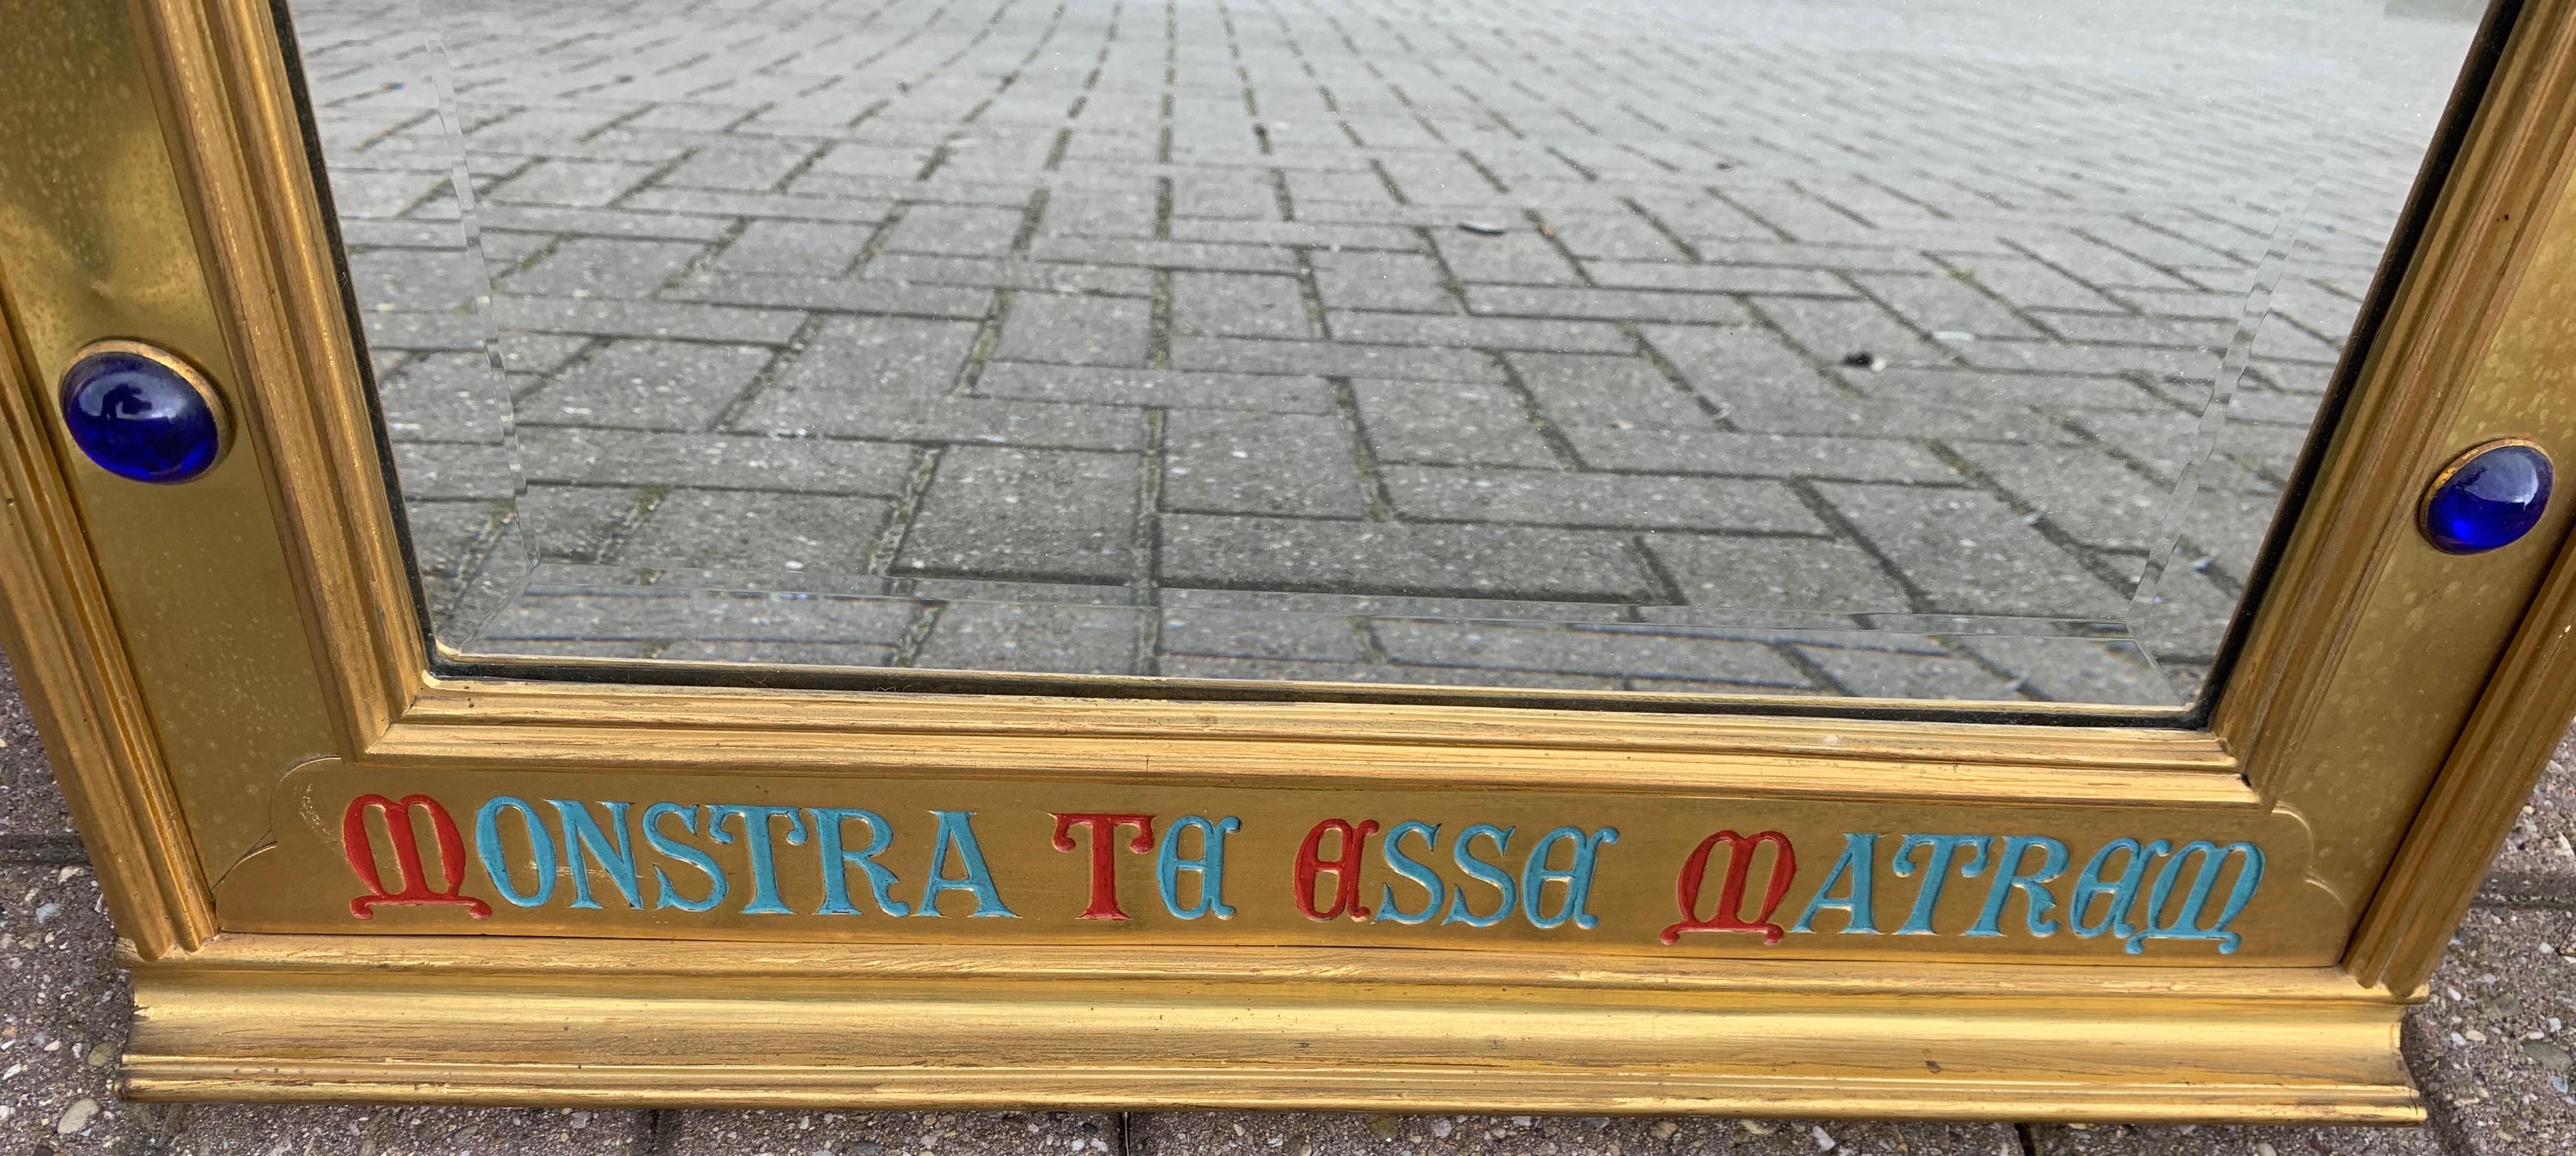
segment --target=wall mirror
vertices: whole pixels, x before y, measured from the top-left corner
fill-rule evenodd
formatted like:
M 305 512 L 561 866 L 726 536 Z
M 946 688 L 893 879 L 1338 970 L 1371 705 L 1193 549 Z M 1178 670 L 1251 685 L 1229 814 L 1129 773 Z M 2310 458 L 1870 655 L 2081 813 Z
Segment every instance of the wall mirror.
M 139 0 L 131 6 L 0 0 L 0 382 L 0 595 L 138 976 L 134 1096 L 779 1104 L 1178 1104 L 2398 1122 L 2420 1116 L 2394 1034 L 2576 696 L 2567 502 L 2552 487 L 2576 440 L 2575 12 L 2562 0 L 1920 0 L 1526 3 L 1137 0 Z

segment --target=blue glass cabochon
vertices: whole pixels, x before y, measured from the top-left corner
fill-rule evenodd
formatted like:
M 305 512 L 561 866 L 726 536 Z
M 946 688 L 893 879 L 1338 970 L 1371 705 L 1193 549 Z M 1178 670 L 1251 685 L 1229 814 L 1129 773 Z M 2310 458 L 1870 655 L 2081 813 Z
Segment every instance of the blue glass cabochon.
M 2448 553 L 2464 554 L 2484 552 L 2506 546 L 2526 535 L 2538 522 L 2546 508 L 2554 482 L 2554 471 L 2548 456 L 2536 447 L 2519 443 L 2504 443 L 2473 452 L 2438 482 L 2424 505 L 2423 531 L 2432 544 Z
M 75 363 L 64 375 L 61 401 L 64 419 L 75 443 L 97 466 L 130 480 L 159 483 L 180 482 L 199 476 L 214 465 L 222 454 L 222 423 L 206 397 L 175 369 L 138 353 L 110 350 L 91 354 Z

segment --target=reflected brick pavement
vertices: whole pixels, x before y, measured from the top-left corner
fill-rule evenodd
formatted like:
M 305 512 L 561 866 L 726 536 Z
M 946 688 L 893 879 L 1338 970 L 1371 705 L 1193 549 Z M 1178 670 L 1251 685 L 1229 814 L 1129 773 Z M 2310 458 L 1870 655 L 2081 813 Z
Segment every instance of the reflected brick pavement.
M 1472 3 L 658 0 L 594 9 L 501 2 L 392 5 L 300 0 L 292 5 L 426 581 L 452 642 L 495 651 L 1554 687 L 2172 702 L 2196 686 L 2237 598 L 2466 42 L 2464 23 L 2380 22 L 2366 5 L 1934 3 Z

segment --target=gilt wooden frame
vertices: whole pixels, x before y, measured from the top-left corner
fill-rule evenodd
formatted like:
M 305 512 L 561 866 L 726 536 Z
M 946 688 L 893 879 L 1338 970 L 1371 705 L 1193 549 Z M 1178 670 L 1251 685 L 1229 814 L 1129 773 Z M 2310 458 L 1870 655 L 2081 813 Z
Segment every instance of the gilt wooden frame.
M 620 684 L 562 663 L 545 678 L 442 674 L 427 652 L 280 27 L 260 0 L 137 0 L 130 6 L 0 0 L 0 72 L 27 79 L 0 119 L 0 623 L 93 856 L 136 976 L 137 1026 L 120 1078 L 134 1097 L 778 1105 L 1060 1104 L 2401 1123 L 2421 1118 L 2396 1033 L 2576 701 L 2576 561 L 2563 497 L 2527 544 L 2477 559 L 2439 555 L 2413 536 L 2414 493 L 2461 446 L 2512 435 L 2576 455 L 2576 202 L 2576 0 L 2531 0 L 2496 15 L 2407 223 L 2412 258 L 2390 272 L 2296 519 L 2215 709 L 2151 719 L 2036 705 L 1962 723 L 1869 703 L 1807 717 L 1755 698 L 1713 714 L 1653 695 L 1608 696 L 1589 710 L 1531 707 L 1502 692 L 1153 698 L 1154 684 L 1027 676 L 968 692 Z M 532 925 L 516 936 L 339 934 L 263 897 L 297 887 L 271 811 L 293 783 L 403 784 L 551 774 L 625 785 L 689 774 L 880 786 L 915 803 L 956 782 L 1131 800 L 1184 789 L 1241 796 L 1284 816 L 1326 789 L 1345 811 L 1475 795 L 1517 806 L 1572 800 L 1639 830 L 1659 811 L 1718 802 L 1836 829 L 1905 831 L 1909 810 L 2046 816 L 2052 830 L 2100 841 L 2157 815 L 2294 837 L 2277 927 L 2238 959 L 2052 958 L 2022 942 L 1773 952 L 1562 951 L 1528 940 L 1365 947 L 1289 921 L 1210 938 L 1087 939 L 1051 924 L 1011 939 L 868 941 Z M 87 468 L 63 441 L 45 390 L 73 349 L 120 336 L 180 349 L 233 391 L 246 444 L 199 484 L 143 493 Z

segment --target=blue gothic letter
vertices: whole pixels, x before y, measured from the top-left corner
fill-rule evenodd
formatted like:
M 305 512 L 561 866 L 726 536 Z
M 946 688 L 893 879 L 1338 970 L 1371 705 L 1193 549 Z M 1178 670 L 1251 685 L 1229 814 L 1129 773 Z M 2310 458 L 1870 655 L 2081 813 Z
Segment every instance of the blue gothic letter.
M 1479 928 L 1492 926 L 1506 918 L 1516 906 L 1516 887 L 1512 876 L 1500 866 L 1477 858 L 1470 846 L 1479 837 L 1490 838 L 1495 844 L 1498 856 L 1507 854 L 1510 838 L 1516 828 L 1498 828 L 1489 824 L 1475 824 L 1462 831 L 1453 847 L 1452 861 L 1471 877 L 1495 887 L 1501 894 L 1502 904 L 1489 916 L 1476 916 L 1466 901 L 1463 886 L 1451 893 L 1450 903 L 1441 923 L 1462 923 Z
M 722 830 L 722 822 L 729 817 L 740 820 L 753 877 L 753 897 L 742 910 L 746 914 L 792 914 L 792 910 L 779 900 L 775 869 L 772 819 L 785 817 L 789 824 L 787 841 L 792 846 L 806 843 L 806 828 L 793 807 L 730 804 L 710 806 L 709 836 L 719 843 L 731 843 L 733 839 Z
M 1845 848 L 1790 931 L 1798 933 L 1812 932 L 1812 918 L 1822 910 L 1832 909 L 1844 912 L 1848 920 L 1843 934 L 1877 934 L 1874 911 L 1875 833 L 1847 832 Z M 1842 899 L 1828 898 L 1835 885 L 1849 872 L 1849 890 Z
M 487 800 L 478 810 L 474 827 L 478 858 L 498 893 L 509 903 L 522 908 L 540 906 L 548 901 L 554 888 L 557 869 L 557 857 L 552 836 L 532 806 L 517 797 L 497 796 Z M 504 809 L 518 812 L 526 828 L 538 881 L 533 895 L 522 895 L 516 891 L 497 829 L 497 816 Z
M 1959 871 L 1961 878 L 1975 877 L 1982 871 L 1985 860 L 1984 837 L 1971 835 L 1930 835 L 1908 834 L 1900 845 L 1892 865 L 1894 874 L 1899 877 L 1910 876 L 1916 870 L 1911 855 L 1918 846 L 1931 849 L 1930 859 L 1923 869 L 1925 877 L 1908 920 L 1898 930 L 1897 934 L 1934 934 L 1932 920 L 1948 878 L 1955 852 L 1963 848 L 1973 853 Z
M 1596 928 L 1599 917 L 1585 910 L 1599 846 L 1618 842 L 1618 830 L 1606 827 L 1588 835 L 1580 827 L 1568 826 L 1546 832 L 1529 853 L 1520 876 L 1521 903 L 1524 916 L 1532 926 L 1544 929 L 1560 926 L 1570 918 L 1579 929 Z M 1550 881 L 1562 881 L 1568 886 L 1563 904 L 1554 915 L 1542 915 L 1543 887 Z M 1554 845 L 1563 840 L 1572 844 L 1572 861 L 1564 868 L 1549 868 L 1546 863 Z
M 688 864 L 706 875 L 710 881 L 710 891 L 703 900 L 692 901 L 680 897 L 666 873 L 658 865 L 652 870 L 656 888 L 655 909 L 671 908 L 692 912 L 702 912 L 716 907 L 727 896 L 728 886 L 726 876 L 714 858 L 702 851 L 665 834 L 656 825 L 665 816 L 676 816 L 683 830 L 695 835 L 697 808 L 664 801 L 653 804 L 643 812 L 642 825 L 646 844 L 658 853 Z
M 1201 816 L 1189 815 L 1172 822 L 1164 831 L 1157 851 L 1156 868 L 1158 890 L 1168 912 L 1178 919 L 1193 920 L 1211 914 L 1220 919 L 1231 919 L 1237 911 L 1223 899 L 1225 837 L 1241 828 L 1240 818 L 1229 816 L 1214 822 Z M 1178 901 L 1179 873 L 1187 870 L 1199 875 L 1199 902 L 1185 909 Z M 1197 858 L 1181 858 L 1178 842 L 1183 831 L 1194 828 L 1200 833 L 1201 849 Z
M 895 874 L 875 859 L 889 848 L 893 837 L 891 825 L 880 815 L 864 809 L 808 808 L 820 860 L 824 898 L 817 914 L 861 914 L 850 902 L 847 884 L 849 867 L 857 867 L 865 874 L 876 906 L 888 916 L 901 917 L 910 914 L 909 906 L 890 897 L 889 890 L 897 881 Z M 866 847 L 856 851 L 845 850 L 842 840 L 844 823 L 854 820 L 864 823 L 870 835 Z
M 2196 840 L 2179 848 L 2159 873 L 2150 892 L 2146 914 L 2147 928 L 2126 942 L 2128 954 L 2140 954 L 2150 939 L 2214 940 L 2221 954 L 2231 954 L 2239 948 L 2242 936 L 2228 928 L 2248 904 L 2258 888 L 2264 868 L 2264 855 L 2253 843 L 2240 841 L 2222 847 L 2207 840 Z M 2200 920 L 2216 882 L 2227 861 L 2240 855 L 2243 859 L 2228 896 L 2218 915 L 2204 926 Z M 2181 905 L 2168 921 L 2162 915 L 2185 862 L 2199 856 L 2199 867 Z
M 1446 885 L 1437 873 L 1402 850 L 1399 843 L 1407 834 L 1420 836 L 1428 853 L 1437 843 L 1439 825 L 1407 820 L 1391 828 L 1381 846 L 1383 859 L 1393 872 L 1428 891 L 1428 899 L 1421 909 L 1406 912 L 1395 905 L 1391 884 L 1383 884 L 1374 919 L 1404 925 L 1416 925 L 1427 922 L 1437 913 L 1446 894 Z
M 1979 919 L 1965 934 L 1976 937 L 2000 937 L 1999 919 L 2014 890 L 2022 891 L 2026 901 L 2026 923 L 2033 937 L 2053 936 L 2059 925 L 2050 915 L 2056 900 L 2044 885 L 2062 874 L 2069 862 L 2065 844 L 2051 837 L 2013 836 L 2002 839 L 2003 845 L 1995 860 L 1995 875 Z M 2036 871 L 2021 870 L 2028 851 L 2036 849 L 2044 853 Z
M 2151 859 L 2170 850 L 2170 843 L 2160 840 L 2144 845 L 2132 838 L 2120 838 L 2100 847 L 2078 874 L 2071 889 L 2068 918 L 2069 928 L 2078 938 L 2094 938 L 2108 931 L 2116 938 L 2128 940 L 2138 932 L 2128 918 Z M 2101 874 L 2113 851 L 2125 851 L 2128 858 L 2116 882 L 2105 882 Z M 2094 898 L 2107 896 L 2109 900 L 2100 922 L 2088 925 L 2086 912 Z
M 998 893 L 971 825 L 973 812 L 933 811 L 938 823 L 927 880 L 915 916 L 939 917 L 938 897 L 951 890 L 970 892 L 976 899 L 973 917 L 1018 917 L 1006 907 Z M 956 846 L 964 876 L 952 879 L 945 876 L 950 846 Z
M 572 883 L 575 909 L 600 909 L 601 905 L 593 899 L 586 854 L 596 857 L 632 910 L 641 907 L 636 863 L 625 825 L 630 803 L 604 800 L 615 835 L 613 842 L 582 803 L 576 800 L 548 799 L 563 824 L 565 835 L 565 861 Z

